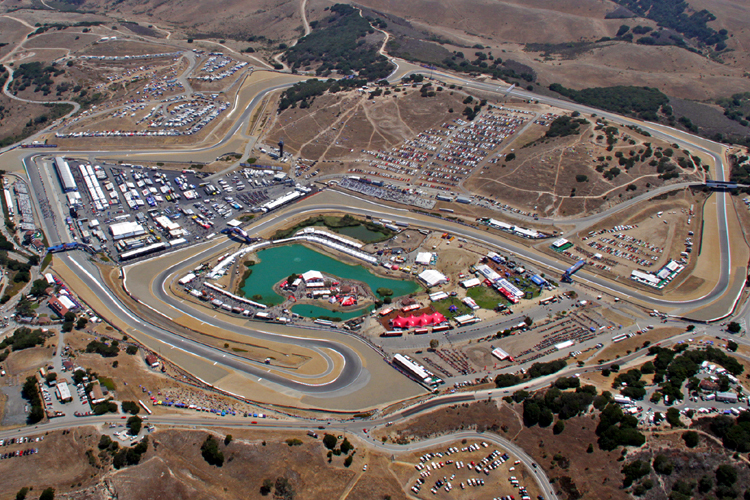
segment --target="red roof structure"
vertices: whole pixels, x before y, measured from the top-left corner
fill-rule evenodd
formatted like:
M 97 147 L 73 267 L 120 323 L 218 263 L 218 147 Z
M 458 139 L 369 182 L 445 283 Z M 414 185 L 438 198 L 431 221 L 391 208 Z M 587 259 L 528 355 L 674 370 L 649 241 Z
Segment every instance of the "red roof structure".
M 410 315 L 409 317 L 405 317 L 399 316 L 391 321 L 393 327 L 400 328 L 405 328 L 422 327 L 432 325 L 436 325 L 447 321 L 445 317 L 439 312 L 435 312 L 431 314 L 423 314 L 419 316 Z

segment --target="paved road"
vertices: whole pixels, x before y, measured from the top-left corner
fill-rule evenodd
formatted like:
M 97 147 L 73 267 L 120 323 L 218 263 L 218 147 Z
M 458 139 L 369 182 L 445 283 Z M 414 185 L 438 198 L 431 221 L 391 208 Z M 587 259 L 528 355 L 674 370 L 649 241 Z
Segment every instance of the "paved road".
M 455 75 L 427 70 L 402 61 L 399 65 L 403 73 L 399 73 L 399 78 L 417 73 L 460 82 L 465 87 L 497 94 L 509 95 L 523 99 L 533 100 L 570 110 L 588 114 L 593 113 L 610 121 L 638 126 L 647 131 L 654 137 L 670 143 L 678 143 L 683 147 L 688 146 L 693 150 L 699 150 L 713 158 L 715 165 L 713 170 L 714 180 L 724 181 L 728 179 L 724 167 L 725 146 L 710 140 L 686 133 L 673 128 L 649 122 L 637 120 L 565 100 L 536 94 L 516 88 L 510 91 L 493 83 L 478 82 Z M 695 308 L 709 303 L 721 296 L 727 291 L 731 277 L 732 267 L 726 208 L 729 193 L 716 191 L 717 203 L 717 224 L 719 231 L 719 257 L 721 269 L 719 273 L 719 279 L 714 289 L 704 297 L 689 301 L 682 301 L 678 303 L 685 308 Z M 743 286 L 739 283 L 727 303 L 726 313 L 718 318 L 731 314 L 734 307 L 735 299 L 741 292 Z M 588 280 L 601 285 L 601 279 L 583 271 L 579 271 L 578 275 L 585 275 Z M 674 305 L 675 301 L 667 301 L 660 299 L 649 299 L 658 306 Z M 611 285 L 607 287 L 628 295 L 624 287 Z M 595 214 L 592 221 L 602 218 Z M 632 295 L 636 297 L 643 294 L 636 293 Z
M 508 240 L 501 236 L 488 233 L 479 229 L 462 225 L 446 220 L 422 216 L 409 211 L 390 207 L 367 201 L 345 193 L 340 193 L 341 201 L 337 203 L 315 203 L 304 205 L 298 204 L 283 212 L 283 217 L 288 218 L 316 211 L 341 211 L 359 215 L 369 215 L 375 217 L 387 217 L 391 220 L 429 228 L 436 231 L 446 232 L 475 241 L 487 246 L 500 249 L 507 253 L 516 254 L 525 260 L 552 270 L 560 274 L 567 268 L 567 264 L 561 263 L 551 257 L 537 253 L 522 244 Z M 583 270 L 576 273 L 576 280 L 593 283 L 620 296 L 641 300 L 656 307 L 676 307 L 686 311 L 710 303 L 724 293 L 729 280 L 729 269 L 723 264 L 720 284 L 712 292 L 702 298 L 684 301 L 674 301 L 655 297 L 632 289 L 628 284 L 619 284 Z M 250 227 L 251 231 L 255 232 L 268 227 L 276 222 L 275 218 L 270 218 Z
M 707 295 L 698 299 L 677 302 L 653 297 L 634 290 L 629 286 L 615 283 L 583 270 L 578 272 L 577 279 L 590 282 L 624 296 L 648 301 L 659 307 L 678 307 L 683 311 L 694 309 L 712 302 L 726 292 L 731 278 L 731 258 L 726 217 L 726 193 L 716 193 L 718 200 L 718 219 L 720 242 L 721 269 L 718 282 L 714 289 Z M 539 255 L 526 248 L 508 242 L 503 239 L 480 233 L 470 236 L 466 234 L 466 229 L 455 224 L 436 220 L 429 224 L 436 228 L 449 231 L 509 250 L 560 273 L 567 267 L 548 257 Z M 267 93 L 293 85 L 289 83 L 275 85 L 264 90 L 255 97 L 223 138 L 217 144 L 188 151 L 179 151 L 174 154 L 190 154 L 217 149 L 228 142 L 248 120 L 253 110 Z M 565 108 L 587 112 L 596 112 L 608 119 L 619 122 L 635 122 L 619 116 L 557 99 L 549 98 L 514 90 L 513 95 L 524 98 L 538 99 Z M 717 179 L 724 180 L 723 156 L 719 153 L 721 146 L 716 143 L 688 135 L 694 141 L 693 145 L 712 156 L 716 164 Z M 670 142 L 675 141 L 684 142 L 684 134 L 679 131 L 679 136 L 669 135 L 664 127 L 637 122 L 643 128 L 649 130 L 654 135 Z M 473 86 L 482 90 L 500 93 L 497 86 L 484 83 L 479 83 L 445 74 L 437 73 L 438 76 L 459 80 L 469 86 Z M 594 222 L 610 214 L 610 210 L 590 217 L 590 221 Z M 130 151 L 123 156 L 141 155 L 149 151 Z M 727 306 L 726 314 L 730 314 L 734 304 L 734 299 Z M 424 73 L 424 69 L 418 68 L 405 72 L 408 74 L 420 72 Z M 373 211 L 359 213 L 376 214 L 381 212 L 380 206 Z M 97 154 L 97 151 L 77 152 L 77 154 Z M 641 200 L 626 202 L 629 206 Z M 26 157 L 33 156 L 35 152 L 28 152 Z M 335 208 L 349 208 L 341 204 Z M 399 65 L 408 68 L 408 62 Z M 622 208 L 615 207 L 612 212 Z
M 343 358 L 344 366 L 333 381 L 325 383 L 306 383 L 290 380 L 278 373 L 285 370 L 270 371 L 268 366 L 262 363 L 252 361 L 174 333 L 152 323 L 133 312 L 103 285 L 104 281 L 95 266 L 89 262 L 87 254 L 77 251 L 64 254 L 58 254 L 57 258 L 74 271 L 89 289 L 95 293 L 109 311 L 135 330 L 151 337 L 167 345 L 193 354 L 204 359 L 256 378 L 276 385 L 280 388 L 292 389 L 304 395 L 314 395 L 320 397 L 338 397 L 359 388 L 362 381 L 367 379 L 369 375 L 357 353 L 345 344 L 328 340 L 294 337 L 291 328 L 288 336 L 275 335 L 250 328 L 243 328 L 207 315 L 198 310 L 191 310 L 190 314 L 197 319 L 217 328 L 265 340 L 295 345 L 311 349 L 319 353 L 328 362 L 327 373 L 332 369 L 333 362 L 325 353 L 320 351 L 321 348 L 331 349 Z
M 178 336 L 154 325 L 148 324 L 138 318 L 105 289 L 93 268 L 86 271 L 88 264 L 87 258 L 70 254 L 62 258 L 74 269 L 80 269 L 88 286 L 93 290 L 101 290 L 109 308 L 134 328 L 145 328 L 157 339 L 173 344 L 177 343 L 180 347 L 222 364 L 305 393 L 335 392 L 347 387 L 363 374 L 361 359 L 340 345 L 336 347 L 346 360 L 345 372 L 333 382 L 319 386 L 305 385 L 289 381 L 278 375 L 271 374 L 241 358 L 230 355 Z M 539 255 L 525 247 L 481 231 L 438 219 L 420 221 L 407 211 L 389 208 L 342 194 L 342 203 L 317 205 L 310 207 L 293 207 L 283 214 L 288 217 L 315 210 L 342 210 L 358 214 L 379 216 L 385 211 L 395 220 L 429 226 L 433 229 L 453 233 L 493 247 L 497 247 L 560 273 L 565 266 L 546 256 Z M 708 303 L 723 293 L 729 282 L 729 259 L 725 219 L 720 226 L 722 233 L 722 255 L 726 254 L 726 259 L 722 259 L 722 271 L 719 284 L 711 294 L 700 299 L 683 302 L 679 306 L 694 308 Z M 649 301 L 656 306 L 674 307 L 674 302 L 661 299 L 654 299 L 644 294 L 635 293 L 627 286 L 613 283 L 581 270 L 577 279 L 586 280 L 623 295 Z M 237 119 L 224 138 L 215 145 L 196 149 L 191 152 L 213 150 L 228 142 L 246 122 L 261 99 L 269 92 L 292 84 L 277 84 L 259 93 Z M 185 307 L 163 293 L 160 286 L 156 293 L 160 299 L 179 309 Z M 259 230 L 274 223 L 277 217 L 269 217 L 255 225 L 253 230 Z M 712 153 L 716 161 L 716 170 L 723 179 L 722 157 L 717 153 Z M 247 334 L 255 336 L 264 334 L 250 329 L 243 329 Z M 47 227 L 48 234 L 58 233 L 58 227 Z M 488 91 L 487 84 L 478 84 L 467 81 L 467 85 L 484 86 Z M 578 106 L 556 101 L 555 104 L 570 107 Z M 662 134 L 669 140 L 676 140 L 654 129 L 654 134 Z M 725 194 L 721 194 L 721 206 L 723 210 Z M 195 316 L 195 311 L 190 310 L 185 312 Z M 314 348 L 323 345 L 309 343 Z M 611 114 L 611 119 L 622 119 Z M 26 156 L 31 156 L 35 152 L 29 152 Z M 29 172 L 30 177 L 34 177 L 33 172 Z M 591 110 L 579 107 L 586 112 Z

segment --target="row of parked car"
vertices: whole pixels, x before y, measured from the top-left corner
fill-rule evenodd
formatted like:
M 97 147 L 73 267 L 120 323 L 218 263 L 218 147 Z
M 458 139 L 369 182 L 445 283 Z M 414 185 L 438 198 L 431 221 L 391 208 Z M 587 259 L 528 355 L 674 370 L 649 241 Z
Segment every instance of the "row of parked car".
M 38 453 L 38 448 L 30 448 L 23 450 L 19 450 L 12 452 L 0 454 L 0 459 L 6 459 L 30 455 Z
M 24 437 L 12 438 L 5 440 L 0 439 L 0 446 L 8 446 L 14 444 L 21 444 L 26 443 L 43 441 L 45 436 L 40 436 L 38 437 Z

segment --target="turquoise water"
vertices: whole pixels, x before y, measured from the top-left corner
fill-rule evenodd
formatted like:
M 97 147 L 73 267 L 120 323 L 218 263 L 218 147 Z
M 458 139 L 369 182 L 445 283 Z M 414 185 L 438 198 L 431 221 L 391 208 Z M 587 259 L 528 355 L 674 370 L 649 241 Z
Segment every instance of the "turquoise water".
M 366 308 L 362 308 L 355 310 L 346 310 L 342 312 L 334 311 L 314 305 L 306 304 L 299 304 L 292 307 L 291 311 L 304 317 L 311 318 L 316 318 L 321 316 L 336 317 L 344 321 L 349 319 L 356 318 L 368 313 L 373 309 L 372 305 Z
M 364 282 L 374 291 L 381 287 L 389 288 L 394 292 L 393 298 L 409 294 L 419 290 L 419 286 L 415 281 L 384 278 L 373 274 L 362 266 L 349 265 L 299 244 L 294 244 L 263 249 L 258 252 L 259 263 L 252 267 L 253 273 L 246 281 L 242 291 L 246 297 L 250 298 L 254 295 L 258 294 L 262 296 L 261 302 L 267 305 L 278 305 L 285 299 L 273 291 L 273 286 L 292 274 L 301 274 L 310 270 L 314 270 L 343 279 L 350 279 Z M 294 310 L 299 314 L 304 315 L 300 311 Z

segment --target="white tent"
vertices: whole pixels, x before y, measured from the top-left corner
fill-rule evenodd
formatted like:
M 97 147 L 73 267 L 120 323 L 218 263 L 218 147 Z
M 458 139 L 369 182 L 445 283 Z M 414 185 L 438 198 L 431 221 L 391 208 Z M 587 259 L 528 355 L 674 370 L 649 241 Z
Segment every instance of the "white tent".
M 425 270 L 417 276 L 427 287 L 431 287 L 447 283 L 448 281 L 445 275 L 436 270 Z
M 431 261 L 432 255 L 431 253 L 427 252 L 420 252 L 417 254 L 416 261 L 415 259 L 416 264 L 425 265 L 429 265 Z

